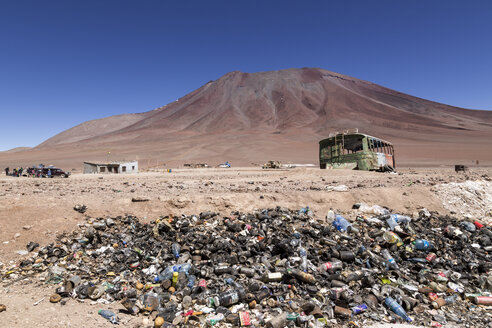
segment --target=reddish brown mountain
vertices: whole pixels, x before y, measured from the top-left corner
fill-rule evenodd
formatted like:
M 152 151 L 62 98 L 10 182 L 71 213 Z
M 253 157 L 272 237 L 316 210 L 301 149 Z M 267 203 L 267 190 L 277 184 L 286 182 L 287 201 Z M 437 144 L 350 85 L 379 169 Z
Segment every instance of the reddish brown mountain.
M 142 165 L 163 162 L 173 165 L 195 161 L 213 164 L 227 160 L 240 166 L 275 159 L 297 163 L 317 163 L 318 141 L 334 131 L 357 127 L 362 132 L 382 137 L 395 143 L 399 164 L 426 165 L 461 163 L 469 164 L 476 159 L 492 165 L 492 152 L 488 151 L 492 134 L 492 112 L 457 108 L 406 95 L 378 85 L 321 69 L 304 68 L 255 73 L 232 72 L 159 109 L 139 114 L 127 114 L 86 122 L 52 137 L 33 149 L 0 155 L 0 163 L 12 163 L 26 164 L 41 162 L 80 167 L 83 160 L 104 160 L 109 150 L 112 159 L 137 158 L 143 161 Z

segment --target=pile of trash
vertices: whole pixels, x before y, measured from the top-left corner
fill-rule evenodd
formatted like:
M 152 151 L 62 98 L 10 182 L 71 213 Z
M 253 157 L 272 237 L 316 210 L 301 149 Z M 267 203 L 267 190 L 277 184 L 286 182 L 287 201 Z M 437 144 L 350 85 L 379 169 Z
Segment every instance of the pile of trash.
M 156 327 L 187 326 L 313 327 L 336 326 L 362 327 L 379 322 L 410 322 L 420 325 L 438 327 L 449 324 L 471 327 L 491 326 L 492 284 L 491 266 L 492 230 L 478 221 L 463 221 L 422 210 L 416 218 L 392 213 L 384 207 L 355 204 L 353 213 L 343 216 L 332 211 L 318 220 L 308 207 L 295 211 L 277 207 L 249 213 L 234 212 L 226 218 L 210 211 L 190 216 L 166 217 L 145 224 L 133 216 L 90 219 L 75 232 L 59 236 L 55 243 L 42 247 L 35 243 L 26 245 L 31 256 L 3 272 L 4 279 L 23 283 L 27 279 L 55 285 L 49 301 L 62 304 L 71 298 L 96 302 L 103 308 L 105 304 L 118 302 L 121 309 L 118 314 L 106 309 L 99 310 L 100 315 L 115 324 L 125 321 L 125 316 L 147 316 L 149 325 Z

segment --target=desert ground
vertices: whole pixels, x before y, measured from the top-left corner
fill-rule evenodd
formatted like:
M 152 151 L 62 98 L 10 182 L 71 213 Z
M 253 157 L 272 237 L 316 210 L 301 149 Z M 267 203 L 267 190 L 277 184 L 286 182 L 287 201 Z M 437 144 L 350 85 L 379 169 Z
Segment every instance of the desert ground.
M 233 211 L 250 211 L 278 206 L 294 209 L 309 206 L 316 218 L 323 219 L 331 208 L 351 220 L 355 219 L 353 204 L 363 202 L 371 205 L 376 204 L 390 208 L 396 213 L 413 215 L 422 208 L 453 216 L 458 220 L 469 217 L 484 219 L 492 214 L 492 169 L 475 167 L 464 173 L 457 173 L 450 168 L 402 169 L 396 174 L 342 170 L 320 170 L 316 168 L 301 168 L 274 170 L 263 170 L 259 168 L 201 169 L 181 169 L 125 175 L 92 175 L 74 174 L 68 178 L 40 179 L 23 177 L 19 178 L 0 176 L 0 269 L 4 270 L 23 258 L 16 252 L 26 249 L 26 244 L 31 241 L 44 245 L 52 242 L 58 233 L 70 231 L 91 218 L 132 214 L 146 221 L 154 220 L 165 215 L 196 214 L 205 211 L 215 211 L 226 217 Z M 0 315 L 4 327 L 81 327 L 108 327 L 112 325 L 96 313 L 102 307 L 118 310 L 122 306 L 117 303 L 105 305 L 88 301 L 82 303 L 71 298 L 65 305 L 49 303 L 49 298 L 55 287 L 22 276 L 17 282 L 2 278 L 2 286 L 0 290 L 0 303 L 5 304 L 8 309 Z M 123 326 L 134 327 L 143 326 L 142 317 L 123 316 Z M 83 215 L 73 209 L 76 204 L 87 205 L 87 210 Z M 144 201 L 134 202 L 136 198 Z

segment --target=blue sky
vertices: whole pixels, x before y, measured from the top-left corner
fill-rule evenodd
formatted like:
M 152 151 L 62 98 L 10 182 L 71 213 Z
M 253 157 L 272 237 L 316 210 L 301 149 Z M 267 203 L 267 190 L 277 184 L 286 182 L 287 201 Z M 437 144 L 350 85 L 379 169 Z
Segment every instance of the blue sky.
M 456 106 L 492 110 L 492 1 L 324 1 L 166 1 L 84 0 L 44 1 L 2 0 L 0 4 L 0 137 L 0 151 L 19 146 L 34 146 L 59 132 L 88 120 L 124 113 L 144 112 L 164 105 L 232 70 L 252 72 L 298 67 L 319 67 L 373 82 L 412 95 Z

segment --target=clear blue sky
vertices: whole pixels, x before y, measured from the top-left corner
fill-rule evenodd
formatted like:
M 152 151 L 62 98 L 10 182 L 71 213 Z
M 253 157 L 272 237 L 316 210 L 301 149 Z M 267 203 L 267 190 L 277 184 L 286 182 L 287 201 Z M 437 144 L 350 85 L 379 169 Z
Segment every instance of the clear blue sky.
M 124 113 L 144 112 L 169 103 L 206 83 L 234 70 L 253 72 L 298 67 L 319 67 L 373 82 L 416 96 L 456 106 L 478 109 L 492 109 L 492 1 L 252 1 L 163 1 L 86 0 L 42 1 L 0 1 L 0 150 L 21 146 L 34 146 L 59 132 L 88 120 Z

